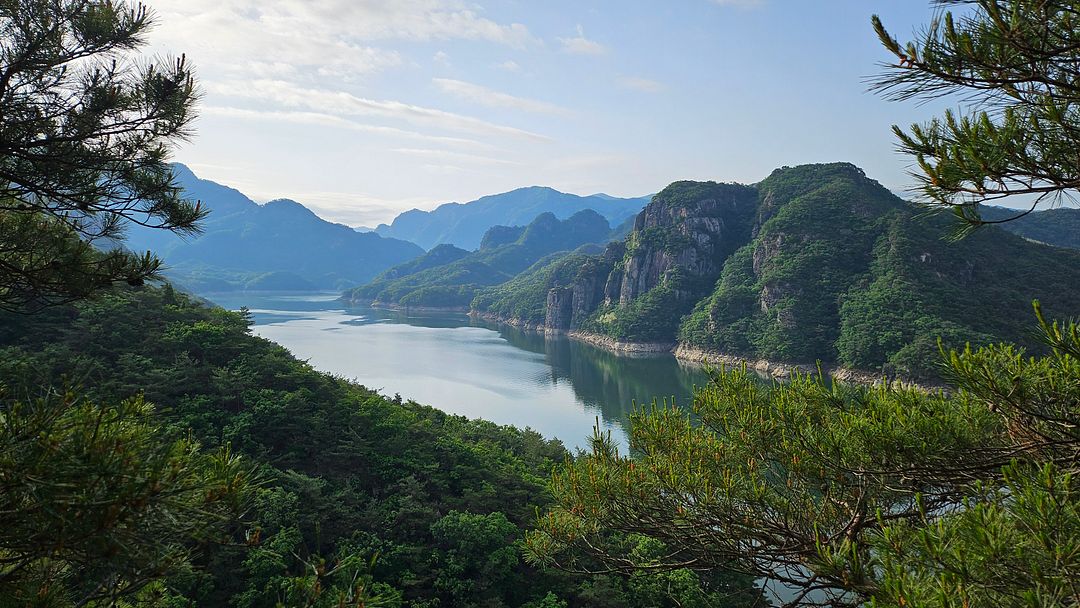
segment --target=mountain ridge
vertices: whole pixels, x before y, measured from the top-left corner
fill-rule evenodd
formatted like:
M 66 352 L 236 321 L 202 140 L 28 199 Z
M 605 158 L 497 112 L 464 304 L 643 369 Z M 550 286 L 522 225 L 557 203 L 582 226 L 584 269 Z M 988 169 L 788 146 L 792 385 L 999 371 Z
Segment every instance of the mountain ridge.
M 135 251 L 148 250 L 154 252 L 164 261 L 166 277 L 195 292 L 223 291 L 241 289 L 263 289 L 269 273 L 276 273 L 270 282 L 276 289 L 295 290 L 338 290 L 368 281 L 384 269 L 422 254 L 422 249 L 410 242 L 355 231 L 350 227 L 325 220 L 299 202 L 289 199 L 276 199 L 260 205 L 236 189 L 200 178 L 185 165 L 174 164 L 175 183 L 183 187 L 187 196 L 198 200 L 211 211 L 202 224 L 203 232 L 190 237 L 181 237 L 167 231 L 133 225 L 127 228 L 124 246 Z
M 610 225 L 601 215 L 589 208 L 578 212 L 563 221 L 550 212 L 541 213 L 526 226 L 496 226 L 488 229 L 481 241 L 482 246 L 475 251 L 469 252 L 449 244 L 441 244 L 418 258 L 388 269 L 369 283 L 346 292 L 343 299 L 357 303 L 391 306 L 426 307 L 467 307 L 481 287 L 503 283 L 533 265 L 536 261 L 559 251 L 570 251 L 587 245 L 608 241 L 611 235 Z
M 581 196 L 562 192 L 546 186 L 529 186 L 497 194 L 489 195 L 464 203 L 456 202 L 444 203 L 430 211 L 414 209 L 399 214 L 391 224 L 381 224 L 374 229 L 377 234 L 411 241 L 427 249 L 439 244 L 451 244 L 469 250 L 478 248 L 483 235 L 489 228 L 496 226 L 518 226 L 526 224 L 542 213 L 551 212 L 559 219 L 567 219 L 575 213 L 587 209 L 593 209 L 614 226 L 637 213 L 652 197 L 621 198 L 604 195 Z

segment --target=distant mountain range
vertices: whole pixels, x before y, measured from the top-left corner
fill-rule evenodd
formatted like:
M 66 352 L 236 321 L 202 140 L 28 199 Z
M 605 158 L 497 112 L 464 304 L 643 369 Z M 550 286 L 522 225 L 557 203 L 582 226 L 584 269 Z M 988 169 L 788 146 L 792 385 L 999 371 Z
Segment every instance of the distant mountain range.
M 355 303 L 413 307 L 467 307 L 483 287 L 504 283 L 547 256 L 557 252 L 570 251 L 593 245 L 591 251 L 601 251 L 600 244 L 608 242 L 615 237 L 606 219 L 593 210 L 585 209 L 564 220 L 558 220 L 552 212 L 542 213 L 526 226 L 494 226 L 483 235 L 479 250 L 470 252 L 449 244 L 440 244 L 416 259 L 390 268 L 370 283 L 347 292 L 345 298 Z
M 203 233 L 184 239 L 163 230 L 130 226 L 124 246 L 136 251 L 154 251 L 167 264 L 166 276 L 183 287 L 199 293 L 234 290 L 288 290 L 343 289 L 369 281 L 387 268 L 422 254 L 424 250 L 411 242 L 357 232 L 350 227 L 325 221 L 299 203 L 284 198 L 260 205 L 236 190 L 198 177 L 184 165 L 174 165 L 176 179 L 190 197 L 199 200 L 212 211 L 202 225 Z
M 1038 211 L 1023 215 L 1023 210 L 1010 209 L 992 206 L 984 206 L 981 211 L 981 215 L 984 220 L 996 221 L 1005 220 L 1000 226 L 1006 230 L 1032 240 L 1056 246 L 1076 249 L 1080 249 L 1080 208 L 1072 207 L 1062 207 Z
M 649 201 L 651 196 L 632 198 L 618 198 L 603 194 L 585 196 L 563 193 L 548 187 L 527 187 L 500 194 L 487 196 L 467 203 L 449 203 L 441 205 L 432 211 L 411 210 L 398 215 L 390 225 L 381 224 L 374 230 L 378 235 L 411 241 L 426 249 L 442 244 L 450 244 L 466 250 L 477 250 L 485 232 L 495 226 L 524 226 L 543 213 L 551 213 L 558 219 L 565 219 L 582 210 L 590 209 L 600 214 L 612 225 L 616 226 L 638 213 Z

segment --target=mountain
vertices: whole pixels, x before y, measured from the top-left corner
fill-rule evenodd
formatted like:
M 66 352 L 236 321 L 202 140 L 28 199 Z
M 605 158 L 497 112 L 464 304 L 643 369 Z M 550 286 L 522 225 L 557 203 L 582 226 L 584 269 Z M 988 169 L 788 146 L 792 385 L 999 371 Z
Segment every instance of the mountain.
M 479 288 L 506 282 L 546 256 L 556 252 L 573 250 L 585 245 L 605 242 L 610 239 L 611 229 L 606 219 L 593 210 L 583 210 L 562 221 L 552 213 L 542 213 L 525 227 L 494 226 L 483 235 L 480 248 L 472 253 L 448 244 L 441 244 L 418 258 L 388 269 L 370 283 L 347 292 L 344 297 L 353 303 L 437 307 L 468 307 Z
M 1064 207 L 1037 211 L 1018 217 L 1024 211 L 991 206 L 984 206 L 981 210 L 981 216 L 986 220 L 1010 220 L 999 225 L 1004 229 L 1029 239 L 1055 246 L 1080 250 L 1080 208 Z
M 621 243 L 610 244 L 600 256 L 553 256 L 505 284 L 482 291 L 473 301 L 474 309 L 489 316 L 558 331 L 575 331 L 594 339 L 627 343 L 652 342 L 678 346 L 685 356 L 731 355 L 745 360 L 828 365 L 917 378 L 935 378 L 939 337 L 948 347 L 1008 340 L 1037 351 L 1043 347 L 1032 339 L 1031 300 L 1038 298 L 1050 316 L 1068 316 L 1080 307 L 1080 253 L 1035 243 L 997 228 L 986 228 L 956 243 L 946 241 L 953 219 L 926 215 L 870 179 L 854 165 L 837 163 L 780 168 L 756 186 L 679 181 L 660 192 L 636 219 L 633 232 Z
M 427 249 L 439 244 L 452 244 L 463 249 L 472 250 L 480 246 L 481 239 L 487 230 L 495 226 L 518 226 L 526 224 L 542 213 L 552 213 L 557 219 L 565 219 L 582 210 L 593 209 L 614 226 L 641 210 L 651 197 L 619 198 L 603 195 L 579 196 L 544 187 L 528 187 L 501 194 L 486 196 L 468 203 L 446 203 L 431 211 L 411 210 L 398 215 L 390 225 L 381 224 L 375 230 L 378 235 L 411 241 Z
M 131 226 L 124 246 L 136 251 L 151 250 L 164 260 L 169 278 L 197 292 L 243 289 L 304 290 L 319 289 L 342 289 L 366 282 L 387 268 L 424 253 L 415 244 L 370 233 L 360 233 L 346 226 L 325 221 L 298 202 L 282 199 L 260 205 L 236 190 L 195 176 L 186 166 L 174 165 L 176 179 L 190 197 L 199 200 L 212 211 L 203 223 L 203 232 L 195 237 L 182 238 L 162 230 Z

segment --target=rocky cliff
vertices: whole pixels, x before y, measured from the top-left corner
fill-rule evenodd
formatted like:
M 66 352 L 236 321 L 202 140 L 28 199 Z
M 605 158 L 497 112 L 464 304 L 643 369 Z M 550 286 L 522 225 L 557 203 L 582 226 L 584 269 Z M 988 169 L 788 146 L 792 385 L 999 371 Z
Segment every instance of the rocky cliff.
M 554 286 L 548 295 L 547 326 L 552 329 L 565 330 L 582 328 L 623 340 L 647 341 L 672 339 L 679 320 L 714 283 L 728 255 L 749 239 L 757 207 L 757 192 L 752 186 L 682 181 L 672 184 L 656 195 L 637 217 L 632 231 L 623 243 L 610 245 L 604 257 L 611 263 L 596 263 L 590 272 L 580 272 L 569 285 Z

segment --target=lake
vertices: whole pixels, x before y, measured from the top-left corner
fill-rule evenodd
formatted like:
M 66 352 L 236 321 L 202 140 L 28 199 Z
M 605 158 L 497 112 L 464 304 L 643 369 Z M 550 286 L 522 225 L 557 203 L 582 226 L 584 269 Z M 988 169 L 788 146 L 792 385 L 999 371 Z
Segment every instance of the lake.
M 233 311 L 245 305 L 254 317 L 253 333 L 279 343 L 320 370 L 347 378 L 391 396 L 395 394 L 455 414 L 534 429 L 547 437 L 560 439 L 568 448 L 585 448 L 597 422 L 625 447 L 629 416 L 635 402 L 648 405 L 656 397 L 689 406 L 693 387 L 707 381 L 702 368 L 681 363 L 668 354 L 639 357 L 619 355 L 561 336 L 553 337 L 474 319 L 462 313 L 397 311 L 347 306 L 337 300 L 339 294 L 266 294 L 232 293 L 208 295 L 208 299 Z

